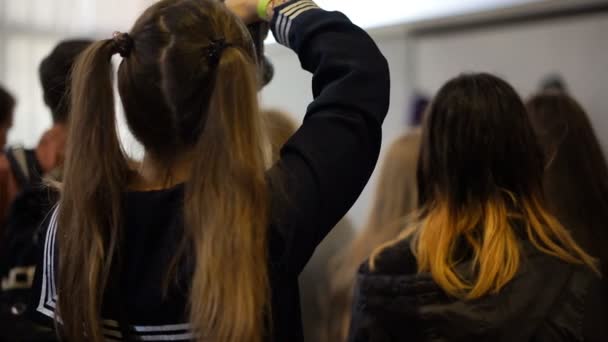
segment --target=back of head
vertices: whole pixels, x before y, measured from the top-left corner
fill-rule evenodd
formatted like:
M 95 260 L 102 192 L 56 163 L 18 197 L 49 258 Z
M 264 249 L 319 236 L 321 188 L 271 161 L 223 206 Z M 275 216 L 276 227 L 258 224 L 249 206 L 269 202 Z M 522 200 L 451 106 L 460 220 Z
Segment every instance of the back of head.
M 264 313 L 267 309 L 269 297 L 266 257 L 267 202 L 263 129 L 258 113 L 256 59 L 251 39 L 244 25 L 221 2 L 212 0 L 162 0 L 147 9 L 137 21 L 129 34 L 115 34 L 114 38 L 93 43 L 79 58 L 73 73 L 70 131 L 59 220 L 60 240 L 59 312 L 63 321 L 62 332 L 71 340 L 102 341 L 100 322 L 101 298 L 122 232 L 121 222 L 123 194 L 130 185 L 131 173 L 117 136 L 110 56 L 118 53 L 124 58 L 118 70 L 118 87 L 129 128 L 144 147 L 146 154 L 166 170 L 167 184 L 171 184 L 171 170 L 177 161 L 190 160 L 184 203 L 184 237 L 167 277 L 174 277 L 175 264 L 187 255 L 194 265 L 188 313 L 200 340 L 229 341 L 261 341 L 265 330 Z M 230 272 L 219 270 L 230 259 Z M 71 305 L 77 299 L 81 305 Z
M 595 255 L 601 256 L 604 264 L 608 263 L 608 257 L 604 247 L 608 240 L 608 167 L 602 150 L 587 114 L 576 100 L 562 92 L 545 92 L 532 97 L 527 104 L 529 115 L 541 145 L 548 159 L 546 174 L 544 180 L 545 192 L 549 206 L 565 226 L 583 246 Z
M 540 92 L 559 92 L 568 93 L 568 87 L 565 81 L 560 74 L 550 74 L 545 77 L 541 82 L 540 87 Z
M 436 282 L 449 294 L 460 297 L 475 298 L 497 292 L 514 277 L 519 268 L 521 255 L 519 244 L 521 238 L 527 239 L 541 251 L 573 263 L 584 263 L 594 268 L 593 261 L 546 210 L 542 190 L 543 158 L 523 103 L 513 88 L 503 80 L 488 74 L 472 74 L 456 77 L 442 87 L 432 103 L 424 128 L 418 168 L 419 218 L 410 229 L 413 251 L 416 256 L 419 272 L 430 272 Z M 472 262 L 471 274 L 462 274 L 456 270 L 458 264 L 465 260 Z
M 67 123 L 69 110 L 70 75 L 77 58 L 93 41 L 88 40 L 67 40 L 59 43 L 53 50 L 41 63 L 39 69 L 39 74 L 44 96 L 44 100 L 46 104 L 51 110 L 54 123 Z
M 288 114 L 277 110 L 266 110 L 263 114 L 265 123 L 268 133 L 268 137 L 272 152 L 272 157 L 273 161 L 277 161 L 279 159 L 280 151 L 282 147 L 296 131 L 297 127 L 294 121 L 290 118 Z
M 358 267 L 370 256 L 374 249 L 386 242 L 397 238 L 402 231 L 404 219 L 417 208 L 417 196 L 416 173 L 421 136 L 419 129 L 398 138 L 390 147 L 385 156 L 376 187 L 373 205 L 366 225 L 361 233 L 332 262 L 331 297 L 327 306 L 329 314 L 327 328 L 327 341 L 342 341 L 346 340 L 349 328 L 353 288 Z
M 446 83 L 436 96 L 431 106 L 423 135 L 418 175 L 420 199 L 421 205 L 426 207 L 445 203 L 453 213 L 497 198 L 502 199 L 509 197 L 506 192 L 513 194 L 516 198 L 530 199 L 542 190 L 543 159 L 523 103 L 513 88 L 501 79 L 488 74 L 473 74 L 460 76 Z

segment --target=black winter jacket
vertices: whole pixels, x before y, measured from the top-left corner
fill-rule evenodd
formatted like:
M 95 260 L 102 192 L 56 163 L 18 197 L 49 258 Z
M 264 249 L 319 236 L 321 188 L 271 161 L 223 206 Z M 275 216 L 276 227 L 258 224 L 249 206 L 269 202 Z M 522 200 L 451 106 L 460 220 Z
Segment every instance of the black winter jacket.
M 381 253 L 373 273 L 366 263 L 361 268 L 358 277 L 349 342 L 428 341 L 438 342 L 477 341 L 507 342 L 518 341 L 586 341 L 593 342 L 608 341 L 608 300 L 600 280 L 583 266 L 569 264 L 540 252 L 527 242 L 522 242 L 523 258 L 522 266 L 514 279 L 497 294 L 470 301 L 459 300 L 446 295 L 428 274 L 417 274 L 416 260 L 410 250 L 409 244 L 405 241 Z

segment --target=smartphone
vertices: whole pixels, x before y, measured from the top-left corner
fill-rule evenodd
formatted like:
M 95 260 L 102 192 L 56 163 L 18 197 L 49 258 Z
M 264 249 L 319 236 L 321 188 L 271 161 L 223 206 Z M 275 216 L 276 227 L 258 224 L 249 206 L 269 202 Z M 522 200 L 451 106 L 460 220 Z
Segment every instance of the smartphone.
M 269 33 L 269 24 L 265 22 L 259 22 L 259 23 L 248 25 L 248 29 L 252 37 L 253 41 L 255 45 L 258 63 L 258 70 L 260 81 L 260 86 L 261 88 L 271 82 L 274 75 L 274 68 L 271 62 L 265 55 L 264 42 L 267 37 Z
M 274 74 L 274 68 L 270 60 L 265 55 L 264 42 L 268 35 L 270 30 L 269 24 L 265 22 L 261 22 L 253 24 L 247 26 L 249 33 L 250 33 L 255 46 L 258 64 L 258 74 L 260 82 L 260 89 L 267 85 L 272 81 Z M 224 2 L 224 0 L 219 1 Z

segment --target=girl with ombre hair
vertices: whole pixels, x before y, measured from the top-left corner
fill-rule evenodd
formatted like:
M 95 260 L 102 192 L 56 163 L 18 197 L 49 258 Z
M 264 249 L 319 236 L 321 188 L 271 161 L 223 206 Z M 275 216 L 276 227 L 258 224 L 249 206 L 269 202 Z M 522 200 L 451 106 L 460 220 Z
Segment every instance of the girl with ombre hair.
M 524 105 L 514 89 L 503 80 L 488 74 L 471 74 L 457 77 L 442 87 L 433 102 L 424 127 L 418 169 L 419 211 L 398 238 L 377 249 L 359 271 L 350 341 L 580 341 L 603 341 L 607 339 L 605 293 L 601 292 L 597 262 L 575 242 L 568 232 L 549 211 L 543 192 L 545 161 Z

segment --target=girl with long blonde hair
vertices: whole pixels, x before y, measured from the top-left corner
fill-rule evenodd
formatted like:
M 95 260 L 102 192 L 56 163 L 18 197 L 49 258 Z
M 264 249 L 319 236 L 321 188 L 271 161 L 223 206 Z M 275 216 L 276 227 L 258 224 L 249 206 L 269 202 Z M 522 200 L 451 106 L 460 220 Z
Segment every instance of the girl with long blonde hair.
M 234 342 L 301 341 L 297 278 L 316 246 L 357 199 L 374 167 L 380 147 L 382 122 L 388 108 L 389 80 L 387 63 L 370 37 L 340 13 L 323 11 L 310 1 L 280 1 L 234 0 L 161 0 L 145 11 L 129 33 L 116 33 L 113 38 L 96 42 L 81 55 L 73 72 L 70 131 L 60 202 L 47 221 L 43 257 L 37 269 L 38 314 L 53 320 L 58 333 L 65 341 L 150 340 Z M 296 51 L 305 69 L 314 72 L 314 101 L 308 108 L 304 123 L 269 172 L 267 145 L 257 95 L 259 84 L 254 46 L 244 24 L 255 22 L 262 17 L 270 21 L 276 40 Z M 123 58 L 118 71 L 118 89 L 129 128 L 145 149 L 145 158 L 137 171 L 130 168 L 117 136 L 111 58 L 117 53 Z
M 488 74 L 471 74 L 457 77 L 443 86 L 433 101 L 424 127 L 418 169 L 419 212 L 398 239 L 389 242 L 377 249 L 359 271 L 350 341 L 605 341 L 608 335 L 604 324 L 608 318 L 603 300 L 596 261 L 580 247 L 547 209 L 542 183 L 545 162 L 523 103 L 513 88 L 501 79 Z
M 400 233 L 404 222 L 407 218 L 417 207 L 416 169 L 420 145 L 421 134 L 419 128 L 399 137 L 390 147 L 384 158 L 383 163 L 379 176 L 372 208 L 366 225 L 362 231 L 333 259 L 327 271 L 331 275 L 329 287 L 330 291 L 330 296 L 326 301 L 322 318 L 325 322 L 321 341 L 345 341 L 348 335 L 354 283 L 358 268 L 362 262 L 366 260 L 377 247 L 388 241 L 395 239 Z

